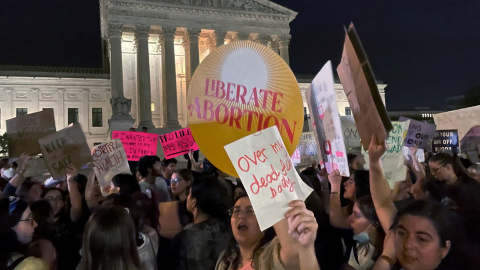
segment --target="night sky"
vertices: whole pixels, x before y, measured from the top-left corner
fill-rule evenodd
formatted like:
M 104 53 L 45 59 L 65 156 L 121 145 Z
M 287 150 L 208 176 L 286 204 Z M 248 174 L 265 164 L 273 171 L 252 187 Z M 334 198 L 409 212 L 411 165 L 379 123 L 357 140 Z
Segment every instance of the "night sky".
M 428 107 L 432 109 L 444 109 L 446 105 L 445 98 L 461 94 L 472 87 L 480 85 L 480 0 L 428 0 L 416 1 L 366 0 L 362 1 L 328 0 L 273 0 L 277 3 L 298 12 L 296 19 L 291 24 L 290 63 L 295 74 L 315 75 L 327 60 L 332 60 L 334 67 L 338 65 L 340 59 L 344 37 L 343 27 L 353 21 L 366 51 L 377 79 L 387 84 L 386 93 L 387 110 L 408 110 L 417 107 Z M 101 67 L 101 58 L 99 4 L 97 0 L 17 0 L 3 2 L 0 11 L 0 65 L 66 66 L 85 67 Z

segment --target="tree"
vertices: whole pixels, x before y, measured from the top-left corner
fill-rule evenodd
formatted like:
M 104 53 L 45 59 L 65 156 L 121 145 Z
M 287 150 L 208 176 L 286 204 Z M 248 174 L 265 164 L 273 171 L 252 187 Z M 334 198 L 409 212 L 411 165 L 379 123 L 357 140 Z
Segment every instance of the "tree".
M 473 106 L 480 105 L 480 85 L 479 85 L 471 87 L 469 90 L 467 90 L 463 96 L 463 98 L 459 99 L 456 103 L 456 108 L 459 109 Z

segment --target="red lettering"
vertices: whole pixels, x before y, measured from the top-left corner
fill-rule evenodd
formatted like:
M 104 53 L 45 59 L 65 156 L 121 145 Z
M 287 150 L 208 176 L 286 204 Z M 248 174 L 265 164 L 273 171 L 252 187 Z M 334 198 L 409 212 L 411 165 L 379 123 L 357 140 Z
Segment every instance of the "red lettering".
M 239 121 L 242 117 L 242 110 L 237 107 L 231 107 L 230 110 L 229 126 L 233 127 L 233 123 L 235 120 L 236 127 L 239 129 L 241 129 L 241 126 Z M 237 112 L 236 116 L 235 114 L 235 109 Z
M 216 93 L 215 97 L 221 99 L 223 99 L 225 96 L 225 91 L 224 86 L 225 88 L 225 83 L 223 81 L 217 80 L 216 87 Z M 221 93 L 221 97 L 219 94 L 219 93 Z M 221 92 L 220 91 L 221 89 Z
M 245 86 L 241 85 L 237 85 L 236 102 L 238 103 L 240 98 L 242 100 L 242 104 L 246 104 L 245 100 L 245 96 L 247 92 L 247 90 Z M 240 94 L 240 89 L 242 89 L 242 94 Z
M 231 100 L 230 98 L 230 94 L 234 95 L 233 94 L 233 89 L 231 89 L 231 85 L 235 89 L 236 84 L 230 83 L 231 82 L 227 83 L 226 98 L 227 101 L 235 101 L 235 100 L 234 96 L 233 95 Z M 238 92 L 237 95 L 238 97 Z
M 273 93 L 272 106 L 272 111 L 277 112 L 279 112 L 279 114 L 282 110 L 282 108 L 278 108 L 280 109 L 276 110 L 276 108 L 275 108 L 278 103 L 279 106 L 280 100 L 281 99 L 277 99 L 278 95 L 280 95 L 283 99 L 283 93 L 271 92 Z
M 276 190 L 270 187 L 270 189 L 272 197 L 270 198 L 274 198 L 277 194 Z
M 220 104 L 216 107 L 215 112 L 215 117 L 216 119 L 219 124 L 224 124 L 228 121 L 229 115 L 228 107 L 224 104 Z M 223 115 L 223 120 L 220 120 L 221 115 Z M 223 107 L 223 113 L 221 114 L 220 110 L 222 109 Z M 213 117 L 212 118 L 213 120 Z
M 203 119 L 208 120 L 212 120 L 214 118 L 213 107 L 213 103 L 209 100 L 204 100 L 204 106 L 203 115 Z M 210 115 L 208 118 L 207 115 L 207 109 L 210 113 Z

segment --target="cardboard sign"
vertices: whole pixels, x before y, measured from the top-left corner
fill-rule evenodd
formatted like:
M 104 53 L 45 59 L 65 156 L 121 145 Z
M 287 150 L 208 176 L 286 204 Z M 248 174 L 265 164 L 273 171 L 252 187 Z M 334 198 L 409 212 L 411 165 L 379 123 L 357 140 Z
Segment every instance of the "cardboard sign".
M 345 143 L 346 150 L 348 153 L 352 152 L 356 153 L 360 152 L 361 148 L 361 143 L 360 136 L 357 129 L 353 116 L 349 115 L 350 116 L 340 116 L 342 126 L 344 143 Z
M 91 149 L 91 154 L 95 167 L 93 168 L 94 170 L 100 186 L 102 188 L 110 184 L 113 177 L 118 174 L 131 174 L 126 154 L 121 141 L 118 139 L 114 139 L 102 144 L 96 146 Z
M 433 153 L 440 153 L 446 151 L 454 153 L 458 153 L 459 143 L 458 136 L 458 132 L 455 128 L 451 130 L 435 130 L 432 145 L 432 149 Z
M 314 120 L 315 125 L 314 130 L 317 146 L 320 150 L 319 152 L 329 174 L 333 170 L 338 169 L 342 176 L 350 176 L 345 145 L 343 139 L 341 123 L 337 107 L 336 94 L 334 88 L 334 84 L 333 73 L 330 60 L 328 61 L 316 76 L 305 94 L 310 111 L 310 115 Z
M 435 125 L 407 118 L 403 116 L 399 118 L 399 121 L 405 121 L 410 120 L 410 124 L 404 142 L 404 146 L 411 147 L 416 144 L 419 149 L 425 149 L 428 145 L 429 140 L 431 140 L 436 129 Z
M 286 205 L 293 200 L 305 200 L 312 191 L 301 179 L 295 169 L 290 159 L 290 156 L 277 127 L 274 126 L 248 136 L 225 146 L 225 149 L 235 169 L 240 177 L 252 203 L 259 224 L 262 231 L 268 228 L 284 218 L 284 213 L 290 208 Z
M 292 157 L 292 162 L 296 165 L 294 166 L 301 165 L 310 165 L 314 162 L 318 162 L 318 155 L 315 137 L 314 136 L 314 132 L 306 132 L 301 135 L 299 143 Z
M 178 130 L 167 134 L 159 135 L 159 139 L 161 143 L 164 154 L 166 159 L 170 159 L 187 153 L 191 150 L 200 150 L 194 139 L 191 132 L 190 128 L 183 128 L 185 129 Z
M 276 53 L 261 44 L 250 41 L 235 41 L 230 44 L 219 47 L 207 56 L 197 68 L 191 80 L 187 95 L 188 122 L 195 140 L 202 152 L 212 164 L 229 175 L 238 176 L 223 147 L 232 142 L 256 132 L 275 125 L 278 127 L 290 155 L 294 152 L 302 132 L 304 119 L 302 98 L 296 78 L 284 60 Z
M 480 105 L 446 112 L 433 115 L 434 120 L 438 130 L 447 129 L 457 129 L 459 138 L 463 138 L 468 131 L 471 127 L 476 125 L 480 125 Z
M 80 124 L 76 123 L 65 128 L 55 133 L 37 140 L 49 171 L 54 180 L 63 177 L 66 173 L 66 169 L 69 164 L 73 164 L 78 170 L 83 165 L 91 161 L 90 149 L 88 145 Z
M 6 120 L 6 131 L 8 142 L 9 157 L 19 157 L 24 152 L 31 156 L 41 153 L 40 147 L 38 143 L 38 139 L 55 133 L 56 131 L 54 115 L 53 109 L 45 109 L 42 111 L 20 116 Z
M 478 151 L 480 148 L 480 125 L 478 125 L 471 128 L 460 141 L 460 146 L 462 153 L 466 153 L 469 151 Z
M 412 158 L 412 152 L 409 147 L 403 146 L 403 154 L 405 159 L 407 160 L 411 160 Z M 418 161 L 421 162 L 425 162 L 425 158 L 424 151 L 423 149 L 418 149 L 416 155 Z
M 112 139 L 119 139 L 122 143 L 127 156 L 127 161 L 138 161 L 142 156 L 149 155 L 156 155 L 158 140 L 158 135 L 156 134 L 140 132 L 118 131 L 112 131 Z
M 390 130 L 392 129 L 392 125 L 382 101 L 379 93 L 374 75 L 367 58 L 366 54 L 352 23 L 346 32 L 341 62 L 337 68 L 337 72 L 345 92 L 360 135 L 363 147 L 367 150 L 373 133 L 376 133 L 379 140 L 382 141 L 386 139 Z
M 387 150 L 381 159 L 382 161 L 384 173 L 391 189 L 393 189 L 396 182 L 400 181 L 404 181 L 406 178 L 407 167 L 404 164 L 403 145 L 404 139 L 404 135 L 407 130 L 409 125 L 409 121 L 403 122 L 392 121 L 393 129 L 389 132 L 389 136 L 386 141 L 388 145 Z M 362 152 L 364 155 L 366 163 L 365 167 L 369 169 L 369 156 L 362 148 Z

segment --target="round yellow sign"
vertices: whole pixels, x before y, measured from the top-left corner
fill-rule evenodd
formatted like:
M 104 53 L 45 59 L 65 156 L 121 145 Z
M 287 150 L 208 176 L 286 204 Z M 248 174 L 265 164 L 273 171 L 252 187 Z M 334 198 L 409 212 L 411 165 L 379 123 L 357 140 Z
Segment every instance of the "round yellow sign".
M 196 70 L 191 80 L 187 95 L 188 117 L 188 122 L 194 137 L 200 149 L 212 164 L 221 170 L 233 176 L 238 176 L 225 151 L 224 146 L 246 136 L 269 127 L 276 125 L 279 130 L 289 154 L 293 153 L 299 141 L 302 132 L 304 116 L 302 97 L 296 78 L 284 60 L 275 52 L 261 44 L 249 41 L 237 41 L 230 44 L 219 47 L 207 56 Z

